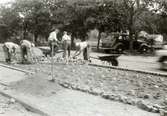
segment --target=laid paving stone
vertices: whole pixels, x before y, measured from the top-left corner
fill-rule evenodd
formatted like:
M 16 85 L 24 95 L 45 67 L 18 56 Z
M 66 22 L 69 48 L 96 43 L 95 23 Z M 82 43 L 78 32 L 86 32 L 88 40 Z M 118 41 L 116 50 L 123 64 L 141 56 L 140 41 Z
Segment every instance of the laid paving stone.
M 9 100 L 9 104 L 13 104 L 17 101 L 13 98 L 12 98 Z
M 126 95 L 135 96 L 136 94 L 135 90 L 129 90 L 126 94 Z
M 112 89 L 112 91 L 117 91 L 118 89 L 117 85 L 116 87 L 115 85 Z
M 163 110 L 160 110 L 160 116 L 167 116 L 167 111 Z
M 152 106 L 158 109 L 162 109 L 163 107 L 162 106 L 158 104 L 155 104 Z
M 154 107 L 152 109 L 153 114 L 154 113 L 159 113 L 159 109 Z
M 108 93 L 104 93 L 103 92 L 102 97 L 106 99 L 110 99 L 110 94 Z
M 136 100 L 132 99 L 133 98 L 128 98 L 127 100 L 127 104 L 134 105 L 136 105 Z
M 147 99 L 151 98 L 151 95 L 150 94 L 146 94 L 142 97 L 145 99 Z
M 157 95 L 153 95 L 154 100 L 155 99 L 159 99 L 160 97 L 160 93 L 159 92 L 157 93 L 155 94 Z
M 111 100 L 116 100 L 117 96 L 115 95 L 110 95 L 109 98 Z
M 163 102 L 165 102 L 163 103 L 167 105 L 167 97 L 165 97 Z
M 155 85 L 154 88 L 157 89 L 160 87 L 157 85 Z
M 95 92 L 98 96 L 99 95 L 103 94 L 102 90 L 98 88 L 93 88 L 94 94 Z
M 125 96 L 120 96 L 119 101 L 125 103 L 123 104 L 127 104 L 127 99 L 129 99 Z
M 149 105 L 144 102 L 145 101 L 139 100 L 141 101 L 138 101 L 136 105 L 140 108 L 147 111 L 151 112 L 152 108 L 153 107 Z

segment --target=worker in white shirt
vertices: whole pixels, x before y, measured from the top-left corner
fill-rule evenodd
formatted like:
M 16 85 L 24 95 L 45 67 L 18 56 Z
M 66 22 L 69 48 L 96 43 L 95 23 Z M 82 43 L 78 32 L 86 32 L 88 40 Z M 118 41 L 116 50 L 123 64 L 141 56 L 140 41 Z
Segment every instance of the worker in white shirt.
M 49 35 L 48 41 L 50 48 L 50 53 L 51 57 L 53 55 L 55 55 L 55 53 L 58 49 L 58 40 L 57 35 L 59 32 L 59 30 L 55 28 L 54 31 L 52 31 Z
M 31 42 L 27 40 L 23 40 L 19 43 L 21 44 L 21 54 L 23 63 L 24 62 L 29 60 L 27 59 L 32 57 L 32 52 L 31 54 L 32 50 L 31 52 L 32 47 L 35 47 L 35 45 Z
M 85 49 L 89 48 L 89 45 L 87 39 L 86 41 L 78 42 L 75 43 L 76 51 L 73 56 L 73 58 L 75 58 L 83 52 L 84 52 Z
M 12 58 L 16 58 L 16 49 L 20 48 L 19 47 L 18 45 L 12 42 L 5 42 L 3 46 L 3 50 L 5 55 L 5 60 L 7 63 L 11 63 Z
M 66 60 L 67 56 L 67 50 L 68 52 L 68 59 L 70 57 L 71 45 L 71 34 L 66 32 L 65 30 L 64 33 L 64 34 L 62 38 L 63 46 L 64 53 L 63 54 L 63 58 L 65 58 Z

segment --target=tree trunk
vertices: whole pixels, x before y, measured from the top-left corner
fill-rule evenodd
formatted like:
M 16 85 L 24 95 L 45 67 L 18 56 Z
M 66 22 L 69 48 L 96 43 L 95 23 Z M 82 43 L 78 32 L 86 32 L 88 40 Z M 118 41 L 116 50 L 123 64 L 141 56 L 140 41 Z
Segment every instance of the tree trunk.
M 97 47 L 98 52 L 100 50 L 99 47 L 100 49 L 100 44 L 101 32 L 99 32 L 98 40 Z
M 130 12 L 130 16 L 128 28 L 129 30 L 129 38 L 130 40 L 129 47 L 131 54 L 133 51 L 133 19 L 134 13 L 134 9 L 135 8 L 131 7 Z
M 34 41 L 36 45 L 37 43 L 38 34 L 34 34 Z
M 130 52 L 133 52 L 133 23 L 131 19 L 130 18 L 129 27 L 128 25 L 129 35 L 129 41 L 130 39 L 129 44 L 129 48 Z
M 131 54 L 133 51 L 133 35 L 132 30 L 130 30 L 129 34 L 130 44 L 129 42 L 129 47 Z
M 74 50 L 75 50 L 75 46 L 74 37 L 71 37 L 71 49 Z

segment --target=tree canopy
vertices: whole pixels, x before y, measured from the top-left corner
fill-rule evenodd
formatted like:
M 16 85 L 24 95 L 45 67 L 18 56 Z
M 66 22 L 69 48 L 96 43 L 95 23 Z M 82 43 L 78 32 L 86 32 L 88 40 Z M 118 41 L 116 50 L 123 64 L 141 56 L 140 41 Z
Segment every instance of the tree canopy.
M 124 30 L 129 30 L 131 35 L 141 30 L 149 31 L 147 32 L 152 33 L 166 33 L 167 28 L 162 25 L 167 23 L 166 17 L 167 13 L 167 4 L 165 0 L 160 1 L 150 0 L 110 0 L 83 0 L 85 1 L 79 0 L 17 0 L 9 5 L 5 5 L 0 7 L 0 24 L 1 40 L 9 38 L 14 35 L 22 35 L 21 38 L 25 37 L 25 33 L 29 32 L 33 34 L 36 40 L 39 35 L 47 38 L 49 33 L 51 30 L 52 26 L 57 26 L 63 30 L 67 30 L 71 32 L 76 36 L 80 36 L 81 39 L 85 37 L 88 30 L 96 27 L 101 31 L 107 31 L 112 32 Z M 149 10 L 156 4 L 158 4 L 156 9 Z M 6 28 L 1 28 L 4 24 Z

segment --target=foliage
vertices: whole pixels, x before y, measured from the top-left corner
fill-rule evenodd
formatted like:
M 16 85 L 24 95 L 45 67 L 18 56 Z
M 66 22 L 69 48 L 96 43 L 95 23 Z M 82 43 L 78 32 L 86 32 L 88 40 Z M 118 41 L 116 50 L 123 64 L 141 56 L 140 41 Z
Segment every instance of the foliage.
M 52 26 L 59 26 L 58 28 L 72 32 L 74 36 L 76 36 L 81 39 L 84 39 L 88 30 L 97 27 L 101 31 L 107 31 L 111 32 L 115 31 L 128 30 L 130 31 L 130 39 L 132 36 L 132 34 L 136 33 L 141 30 L 147 31 L 151 33 L 166 33 L 167 28 L 162 25 L 167 23 L 166 17 L 167 5 L 165 1 L 158 2 L 154 0 L 142 0 L 142 4 L 139 4 L 139 0 L 121 0 L 117 1 L 113 0 L 107 0 L 97 2 L 93 0 L 79 1 L 81 0 L 22 0 L 17 0 L 8 7 L 4 6 L 1 6 L 0 11 L 0 23 L 6 25 L 5 31 L 0 28 L 1 32 L 5 33 L 3 37 L 5 38 L 9 38 L 15 33 L 19 33 L 21 36 L 21 33 L 24 29 L 24 32 L 29 32 L 33 34 L 36 40 L 39 35 L 44 37 L 47 39 L 48 35 L 51 30 Z M 158 8 L 150 11 L 149 8 L 150 6 L 154 6 L 155 3 L 159 4 Z M 163 9 L 163 11 L 161 14 L 157 14 L 156 12 Z M 23 17 L 19 17 L 21 13 Z

